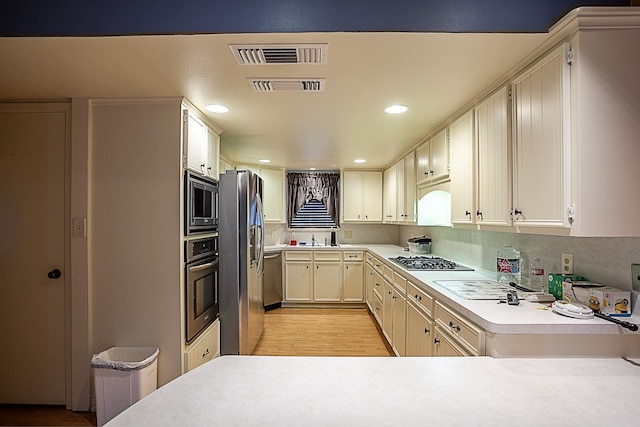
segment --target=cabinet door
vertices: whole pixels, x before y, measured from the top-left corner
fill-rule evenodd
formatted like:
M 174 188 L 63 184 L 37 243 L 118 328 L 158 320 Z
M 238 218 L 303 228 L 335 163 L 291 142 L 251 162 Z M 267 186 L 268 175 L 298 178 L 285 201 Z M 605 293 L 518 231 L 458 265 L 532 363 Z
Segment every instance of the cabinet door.
M 341 302 L 342 278 L 342 264 L 339 262 L 316 262 L 314 266 L 314 276 L 313 281 L 314 302 Z
M 570 159 L 568 153 L 569 140 L 565 135 L 569 129 L 568 93 L 569 87 L 569 67 L 566 61 L 568 46 L 565 44 L 527 70 L 514 80 L 513 86 L 515 151 L 514 156 L 514 223 L 519 226 L 569 226 L 566 210 L 569 206 L 569 183 L 568 168 Z
M 203 154 L 205 166 L 205 175 L 217 179 L 219 178 L 218 160 L 219 154 L 220 136 L 212 129 L 207 126 L 207 141 L 205 145 Z
M 505 226 L 511 226 L 510 210 L 511 206 L 511 195 L 510 174 L 511 168 L 508 129 L 508 120 L 509 113 L 507 87 L 503 88 L 477 106 L 475 110 L 477 147 L 477 193 L 478 201 L 475 215 L 478 225 Z
M 364 287 L 363 280 L 363 262 L 344 262 L 343 267 L 343 302 L 364 302 L 364 295 L 363 291 Z
M 404 160 L 400 160 L 395 164 L 396 184 L 396 192 L 395 190 L 396 198 L 395 200 L 396 204 L 396 221 L 404 222 L 406 217 L 405 194 L 405 177 Z
M 363 171 L 362 200 L 362 221 L 378 222 L 382 221 L 382 196 L 383 192 L 382 177 L 382 172 L 372 171 Z M 348 198 L 357 193 L 345 193 L 347 199 Z
M 190 111 L 186 109 L 183 111 L 186 130 L 184 140 L 187 157 L 187 167 L 204 174 L 206 170 L 206 161 L 205 157 L 207 141 L 207 132 L 205 124 Z
M 393 166 L 384 171 L 384 222 L 392 222 L 396 221 L 396 208 L 397 210 L 396 195 L 397 188 L 396 179 L 396 165 Z
M 284 297 L 286 301 L 305 302 L 309 302 L 313 301 L 313 290 L 312 261 L 306 262 L 285 262 L 285 293 Z
M 435 332 L 433 322 L 420 310 L 408 302 L 407 306 L 406 335 L 406 347 L 405 356 L 433 356 L 433 338 Z
M 383 293 L 382 297 L 383 307 L 382 326 L 383 332 L 387 338 L 390 344 L 392 344 L 392 337 L 393 329 L 392 331 L 393 321 L 393 289 L 391 284 L 385 279 L 383 279 Z
M 469 111 L 454 122 L 450 128 L 450 149 L 451 153 L 450 164 L 451 194 L 451 219 L 452 223 L 466 224 L 473 224 L 475 218 L 474 177 L 475 173 L 474 160 L 473 117 L 473 112 Z
M 186 360 L 185 372 L 189 371 L 218 356 L 220 352 L 220 348 L 219 344 L 220 340 L 220 322 L 217 320 L 190 345 L 185 353 L 185 362 Z
M 374 298 L 373 289 L 375 280 L 373 266 L 367 262 L 364 266 L 365 284 L 365 294 L 367 305 L 372 312 L 374 305 Z
M 404 221 L 409 223 L 413 223 L 417 222 L 417 196 L 416 173 L 416 160 L 415 153 L 413 152 L 404 158 L 404 210 L 405 214 Z
M 447 178 L 449 175 L 449 145 L 447 132 L 446 128 L 434 136 L 430 141 L 430 158 L 429 165 L 430 181 L 436 181 Z
M 259 173 L 263 180 L 263 195 L 264 211 L 263 211 L 265 222 L 276 223 L 285 223 L 284 206 L 284 172 L 280 169 L 274 169 L 262 168 Z
M 392 341 L 393 341 L 392 345 L 396 353 L 400 356 L 405 356 L 406 330 L 406 314 L 407 304 L 406 299 L 402 294 L 395 290 L 393 292 L 393 308 Z
M 343 207 L 342 209 L 344 221 L 363 221 L 363 205 L 364 183 L 364 176 L 362 171 L 343 171 Z
M 430 149 L 430 145 L 429 140 L 421 145 L 416 149 L 416 184 L 424 183 L 430 180 L 430 169 L 429 165 Z
M 440 357 L 445 356 L 451 356 L 455 357 L 464 356 L 469 356 L 469 354 L 450 337 L 436 326 L 434 341 L 434 356 Z

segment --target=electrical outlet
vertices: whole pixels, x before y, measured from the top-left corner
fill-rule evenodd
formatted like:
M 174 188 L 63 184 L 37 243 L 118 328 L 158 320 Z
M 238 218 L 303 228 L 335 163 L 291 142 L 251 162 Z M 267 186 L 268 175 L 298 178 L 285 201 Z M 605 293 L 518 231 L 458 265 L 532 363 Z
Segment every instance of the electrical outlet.
M 277 237 L 277 231 L 272 231 L 271 233 L 271 237 L 272 239 L 276 239 Z
M 561 269 L 563 274 L 573 274 L 573 254 L 562 254 L 561 263 Z
M 633 290 L 638 291 L 640 291 L 640 264 L 632 264 L 631 266 L 632 278 L 632 286 Z
M 352 237 L 352 231 L 350 230 L 344 230 L 344 238 L 347 239 L 351 239 Z

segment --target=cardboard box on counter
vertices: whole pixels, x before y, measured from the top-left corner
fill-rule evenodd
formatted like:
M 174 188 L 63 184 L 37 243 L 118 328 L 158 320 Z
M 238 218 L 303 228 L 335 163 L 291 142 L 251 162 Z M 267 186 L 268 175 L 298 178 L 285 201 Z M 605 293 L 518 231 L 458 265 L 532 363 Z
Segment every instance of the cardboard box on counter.
M 563 299 L 570 302 L 577 302 L 588 306 L 595 312 L 610 316 L 619 317 L 631 317 L 631 292 L 600 284 L 582 281 L 575 281 L 571 282 L 565 281 L 563 284 Z
M 548 275 L 548 285 L 549 293 L 553 295 L 557 300 L 563 300 L 563 283 L 565 280 L 573 282 L 576 281 L 584 281 L 588 279 L 578 275 L 568 274 L 554 274 L 552 273 Z

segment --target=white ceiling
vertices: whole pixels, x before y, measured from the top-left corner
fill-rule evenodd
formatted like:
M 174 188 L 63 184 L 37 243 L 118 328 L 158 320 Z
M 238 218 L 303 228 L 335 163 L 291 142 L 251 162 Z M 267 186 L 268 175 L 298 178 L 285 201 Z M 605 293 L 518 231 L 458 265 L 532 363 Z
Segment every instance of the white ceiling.
M 546 38 L 547 34 L 490 34 L 386 33 L 295 33 L 96 37 L 30 38 L 0 38 L 0 99 L 21 100 L 84 97 L 165 97 L 184 96 L 223 130 L 221 153 L 233 163 L 254 163 L 263 158 L 272 159 L 272 165 L 293 168 L 384 168 L 401 156 L 496 80 Z M 228 44 L 328 43 L 327 65 L 238 65 Z M 326 78 L 326 91 L 317 93 L 289 92 L 258 93 L 253 91 L 245 79 L 256 78 Z M 382 110 L 393 102 L 408 105 L 411 109 L 403 115 L 388 115 Z M 226 115 L 208 113 L 203 106 L 210 103 L 223 103 L 231 109 Z M 362 157 L 368 162 L 358 167 L 352 161 Z

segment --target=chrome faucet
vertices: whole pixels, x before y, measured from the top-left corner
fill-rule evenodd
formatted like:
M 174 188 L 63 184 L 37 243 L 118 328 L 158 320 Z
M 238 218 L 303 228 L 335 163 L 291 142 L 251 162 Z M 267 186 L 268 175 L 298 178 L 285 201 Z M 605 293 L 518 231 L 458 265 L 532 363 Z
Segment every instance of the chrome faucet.
M 315 237 L 313 234 L 311 238 L 312 243 L 312 247 L 314 247 L 316 243 L 315 238 Z

